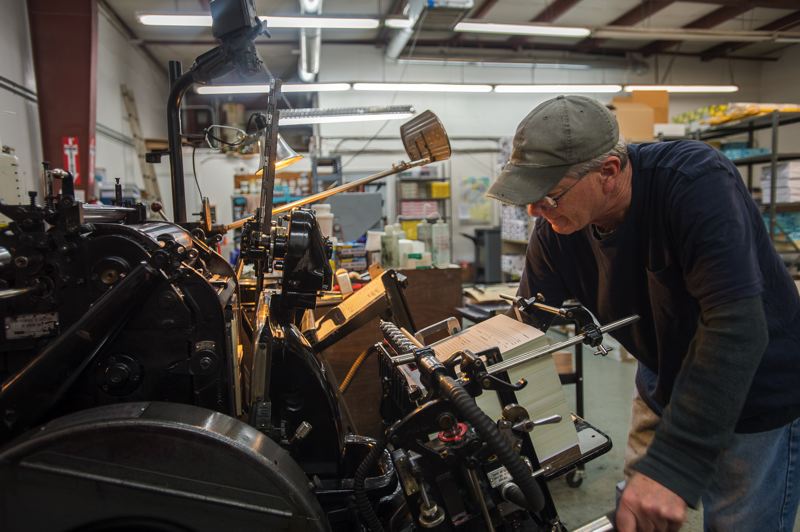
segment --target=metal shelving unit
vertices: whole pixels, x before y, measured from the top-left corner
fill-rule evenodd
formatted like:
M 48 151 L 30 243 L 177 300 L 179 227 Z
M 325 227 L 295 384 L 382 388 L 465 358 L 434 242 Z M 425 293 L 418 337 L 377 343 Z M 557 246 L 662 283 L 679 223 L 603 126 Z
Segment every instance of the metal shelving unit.
M 452 210 L 451 206 L 452 186 L 448 165 L 445 176 L 427 176 L 415 177 L 399 175 L 396 179 L 395 200 L 397 219 L 401 221 L 420 221 L 424 219 L 431 223 L 440 218 L 449 223 L 452 241 Z M 436 212 L 420 214 L 403 214 L 402 205 L 406 202 L 427 202 L 436 204 Z M 449 183 L 449 192 L 447 197 L 435 197 L 431 195 L 430 187 L 432 183 Z M 403 194 L 403 183 L 417 183 L 417 192 L 413 197 Z M 420 194 L 420 189 L 428 189 L 421 194 Z
M 747 147 L 753 147 L 755 131 L 771 129 L 771 153 L 737 159 L 733 161 L 737 166 L 747 166 L 747 182 L 748 190 L 753 191 L 753 165 L 771 163 L 770 204 L 762 204 L 768 214 L 769 220 L 769 234 L 774 243 L 776 235 L 776 213 L 781 212 L 789 212 L 800 211 L 800 204 L 792 203 L 776 203 L 777 191 L 777 162 L 800 159 L 800 153 L 779 153 L 778 149 L 779 133 L 780 127 L 786 125 L 800 123 L 800 113 L 784 113 L 775 111 L 768 114 L 744 119 L 696 131 L 690 134 L 690 138 L 703 141 L 713 140 L 738 135 L 747 134 Z

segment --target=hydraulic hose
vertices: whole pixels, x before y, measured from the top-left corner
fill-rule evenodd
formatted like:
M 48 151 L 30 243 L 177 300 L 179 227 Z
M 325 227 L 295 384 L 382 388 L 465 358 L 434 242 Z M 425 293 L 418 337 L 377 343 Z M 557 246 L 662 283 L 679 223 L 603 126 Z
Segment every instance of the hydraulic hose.
M 372 532 L 384 532 L 383 527 L 370 501 L 364 486 L 366 477 L 377 463 L 385 448 L 384 442 L 376 442 L 372 447 L 370 451 L 355 472 L 354 481 L 354 490 L 356 505 L 360 516 L 364 521 L 368 529 Z
M 511 475 L 515 482 L 522 491 L 528 504 L 528 509 L 534 512 L 539 512 L 544 508 L 545 500 L 541 489 L 529 468 L 522 459 L 513 449 L 510 443 L 501 435 L 494 422 L 479 408 L 474 399 L 462 386 L 449 376 L 438 374 L 438 387 L 441 394 L 453 404 L 458 414 L 471 424 L 492 450 Z
M 339 392 L 343 394 L 347 391 L 354 378 L 367 358 L 374 350 L 371 346 L 370 348 L 362 352 L 357 358 L 352 365 L 339 387 Z

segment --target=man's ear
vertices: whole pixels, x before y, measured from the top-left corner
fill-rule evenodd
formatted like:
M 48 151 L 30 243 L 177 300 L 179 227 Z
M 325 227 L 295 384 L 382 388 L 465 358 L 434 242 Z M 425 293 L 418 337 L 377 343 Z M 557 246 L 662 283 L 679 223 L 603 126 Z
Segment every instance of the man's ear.
M 607 193 L 612 192 L 618 186 L 617 179 L 621 172 L 621 163 L 620 159 L 614 156 L 611 156 L 603 163 L 599 170 L 603 191 Z

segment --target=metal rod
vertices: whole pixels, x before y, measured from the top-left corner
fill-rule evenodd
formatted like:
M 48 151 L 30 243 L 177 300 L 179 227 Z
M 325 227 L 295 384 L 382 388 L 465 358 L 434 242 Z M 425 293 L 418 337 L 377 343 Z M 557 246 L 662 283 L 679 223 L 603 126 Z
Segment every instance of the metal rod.
M 281 206 L 272 210 L 272 215 L 280 214 L 301 206 L 316 202 L 342 192 L 367 184 L 371 182 L 406 170 L 415 167 L 430 163 L 431 159 L 426 157 L 421 159 L 409 162 L 401 162 L 393 165 L 391 169 L 387 170 L 338 186 Z M 241 228 L 248 221 L 252 219 L 252 216 L 247 218 L 241 219 L 224 226 L 225 231 Z
M 777 173 L 778 145 L 779 117 L 779 111 L 773 111 L 771 118 L 772 135 L 771 154 L 771 170 L 769 216 L 769 230 L 770 238 L 774 246 L 776 218 L 777 188 L 778 177 Z
M 36 291 L 39 288 L 35 286 L 29 286 L 29 287 L 9 289 L 0 290 L 0 300 L 12 299 L 25 294 Z
M 537 349 L 528 353 L 520 355 L 496 364 L 490 366 L 486 369 L 490 375 L 506 371 L 527 362 L 577 344 L 582 343 L 586 336 L 585 334 L 580 334 L 564 341 Z M 615 330 L 640 320 L 638 315 L 633 315 L 600 327 L 600 333 L 606 333 Z
M 182 150 L 180 107 L 182 99 L 186 91 L 194 82 L 190 71 L 185 74 L 181 74 L 181 63 L 177 61 L 169 61 L 169 71 L 171 88 L 167 103 L 167 121 L 171 178 L 173 201 L 173 220 L 178 224 L 187 222 Z
M 401 365 L 411 363 L 416 361 L 416 357 L 412 354 L 405 354 L 392 357 L 391 358 L 393 365 Z
M 124 207 L 88 204 L 82 204 L 83 215 L 86 222 L 102 223 L 105 222 L 115 222 L 120 221 L 130 214 L 136 212 L 136 208 Z
M 474 469 L 467 469 L 467 475 L 469 479 L 474 496 L 478 501 L 481 511 L 483 517 L 487 527 L 487 531 L 491 532 L 495 532 L 495 530 L 478 480 L 477 475 Z
M 260 211 L 261 219 L 259 220 L 261 231 L 267 233 L 269 229 L 273 206 L 273 199 L 275 179 L 275 171 L 277 159 L 278 125 L 279 114 L 277 105 L 281 95 L 281 80 L 273 79 L 270 83 L 270 91 L 266 111 L 267 127 L 262 137 L 264 141 L 261 153 L 261 163 L 262 183 L 260 201 Z
M 566 313 L 563 309 L 556 307 L 551 306 L 540 302 L 535 301 L 530 304 L 540 310 L 562 317 L 566 317 Z M 499 293 L 500 298 L 515 304 L 523 299 L 522 297 L 507 295 L 509 294 Z

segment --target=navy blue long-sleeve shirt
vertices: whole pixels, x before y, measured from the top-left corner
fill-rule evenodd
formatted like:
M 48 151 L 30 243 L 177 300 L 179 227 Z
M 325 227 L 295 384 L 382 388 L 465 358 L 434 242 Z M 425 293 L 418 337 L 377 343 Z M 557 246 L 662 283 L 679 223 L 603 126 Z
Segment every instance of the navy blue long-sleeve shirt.
M 570 235 L 558 235 L 544 219 L 537 220 L 529 245 L 520 294 L 526 297 L 542 292 L 549 304 L 557 305 L 567 298 L 576 298 L 605 323 L 636 313 L 642 320 L 613 334 L 615 338 L 641 362 L 636 384 L 644 400 L 663 417 L 651 449 L 637 468 L 695 504 L 705 486 L 727 433 L 765 431 L 781 426 L 800 416 L 800 298 L 793 281 L 771 243 L 762 218 L 734 165 L 713 148 L 695 141 L 680 141 L 628 146 L 632 175 L 632 199 L 623 222 L 610 234 L 601 237 L 592 226 Z

